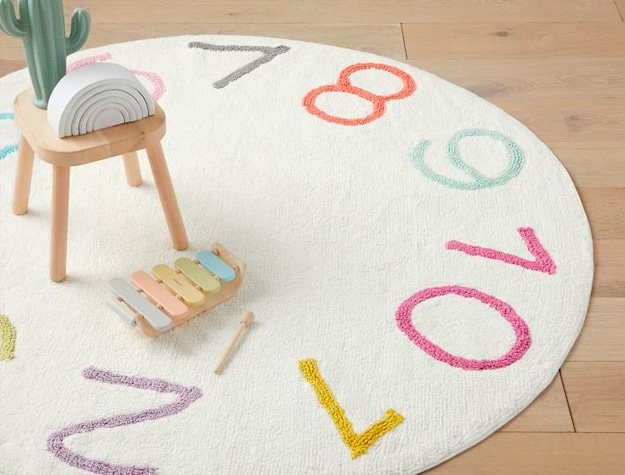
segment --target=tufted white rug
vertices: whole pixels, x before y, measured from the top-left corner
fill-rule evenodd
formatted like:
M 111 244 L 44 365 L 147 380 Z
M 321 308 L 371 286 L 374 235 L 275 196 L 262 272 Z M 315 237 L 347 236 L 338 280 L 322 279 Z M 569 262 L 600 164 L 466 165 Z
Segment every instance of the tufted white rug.
M 188 36 L 119 44 L 77 53 L 70 60 L 112 61 L 133 69 L 166 112 L 168 130 L 163 145 L 190 241 L 188 251 L 173 251 L 147 161 L 140 153 L 144 184 L 138 188 L 127 187 L 120 157 L 72 168 L 67 280 L 59 285 L 48 281 L 51 166 L 36 159 L 29 214 L 18 217 L 10 213 L 18 132 L 11 118 L 13 96 L 30 86 L 25 70 L 0 78 L 0 330 L 0 474 L 106 474 L 416 474 L 478 443 L 519 413 L 550 383 L 578 335 L 587 310 L 593 274 L 592 243 L 587 219 L 570 177 L 554 155 L 532 132 L 497 107 L 433 75 L 391 59 L 344 49 L 283 39 L 230 36 Z M 242 291 L 233 299 L 171 332 L 152 340 L 138 333 L 106 307 L 108 281 L 208 248 L 219 241 L 249 265 Z M 221 377 L 211 373 L 246 308 L 258 316 Z

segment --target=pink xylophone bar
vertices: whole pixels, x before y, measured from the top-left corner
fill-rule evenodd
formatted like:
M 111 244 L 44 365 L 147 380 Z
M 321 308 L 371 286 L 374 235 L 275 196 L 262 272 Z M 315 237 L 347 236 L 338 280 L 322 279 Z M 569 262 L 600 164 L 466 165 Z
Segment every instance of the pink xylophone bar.
M 158 264 L 151 269 L 152 275 L 142 271 L 133 272 L 130 277 L 131 284 L 119 278 L 112 279 L 107 286 L 117 297 L 106 302 L 111 309 L 131 325 L 147 336 L 157 336 L 181 325 L 203 312 L 229 299 L 239 291 L 244 277 L 246 267 L 243 262 L 218 243 L 214 243 L 210 249 L 198 252 L 194 260 L 184 257 L 176 260 L 173 268 L 165 264 Z

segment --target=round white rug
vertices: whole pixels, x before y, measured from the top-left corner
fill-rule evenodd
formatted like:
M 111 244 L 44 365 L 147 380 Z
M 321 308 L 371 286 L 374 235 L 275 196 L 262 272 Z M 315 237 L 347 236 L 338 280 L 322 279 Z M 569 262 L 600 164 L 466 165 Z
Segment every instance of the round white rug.
M 387 58 L 339 48 L 282 39 L 232 36 L 189 36 L 119 44 L 78 53 L 69 60 L 112 61 L 133 69 L 167 114 L 167 133 L 163 145 L 190 242 L 188 251 L 174 252 L 145 155 L 139 153 L 145 183 L 137 189 L 127 186 L 120 157 L 72 168 L 67 280 L 59 285 L 48 281 L 51 166 L 36 159 L 29 214 L 17 217 L 10 213 L 18 132 L 11 118 L 13 97 L 30 84 L 25 70 L 0 79 L 0 257 L 0 472 L 8 475 L 97 473 L 102 474 L 414 474 L 444 461 L 484 439 L 524 409 L 552 380 L 582 328 L 593 278 L 592 241 L 587 219 L 570 177 L 551 151 L 522 124 L 486 101 L 431 74 Z M 222 244 L 249 265 L 242 291 L 233 299 L 171 332 L 153 339 L 142 336 L 107 308 L 107 282 L 208 248 L 214 241 Z M 211 373 L 246 308 L 258 317 L 220 377 Z

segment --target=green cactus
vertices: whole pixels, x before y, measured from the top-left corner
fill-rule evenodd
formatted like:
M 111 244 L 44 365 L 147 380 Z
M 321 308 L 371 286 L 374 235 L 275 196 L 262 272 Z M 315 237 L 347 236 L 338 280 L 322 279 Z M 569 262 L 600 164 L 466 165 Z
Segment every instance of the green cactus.
M 69 37 L 65 37 L 65 26 L 62 0 L 19 0 L 19 18 L 16 17 L 14 8 L 11 0 L 0 0 L 0 29 L 10 36 L 22 38 L 29 71 L 35 94 L 32 102 L 41 109 L 46 109 L 49 98 L 58 81 L 66 74 L 66 57 L 81 48 L 86 41 L 90 31 L 91 22 L 89 14 L 84 9 L 76 9 L 73 13 L 71 19 L 71 28 Z

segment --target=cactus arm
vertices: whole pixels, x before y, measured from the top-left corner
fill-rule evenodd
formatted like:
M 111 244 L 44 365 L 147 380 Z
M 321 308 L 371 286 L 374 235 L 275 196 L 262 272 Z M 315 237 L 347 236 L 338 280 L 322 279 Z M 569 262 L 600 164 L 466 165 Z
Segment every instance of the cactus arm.
M 91 21 L 89 13 L 83 9 L 76 9 L 73 13 L 71 19 L 70 35 L 65 40 L 65 46 L 67 55 L 70 55 L 80 49 L 86 42 L 90 31 Z
M 21 38 L 25 36 L 27 28 L 21 18 L 19 19 L 16 17 L 14 8 L 11 0 L 0 0 L 0 30 L 4 31 L 7 35 Z

